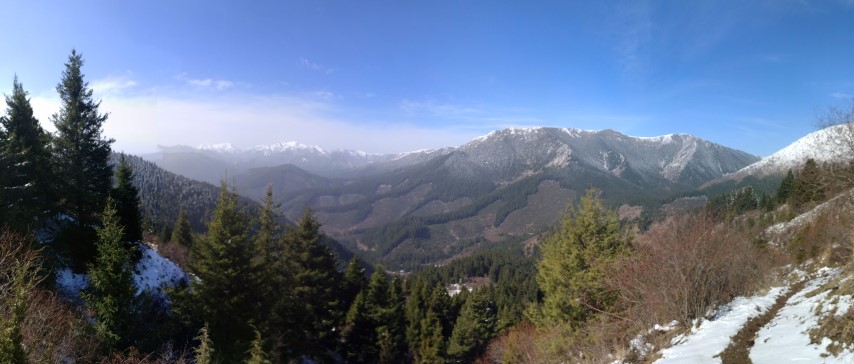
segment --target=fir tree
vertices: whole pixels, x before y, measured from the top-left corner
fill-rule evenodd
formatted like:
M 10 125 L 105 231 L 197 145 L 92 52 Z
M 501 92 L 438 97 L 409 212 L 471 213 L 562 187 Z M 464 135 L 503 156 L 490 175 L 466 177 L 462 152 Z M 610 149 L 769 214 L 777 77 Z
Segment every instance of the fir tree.
M 422 334 L 422 337 L 419 344 L 415 362 L 421 364 L 441 364 L 445 363 L 445 339 L 441 322 L 437 314 L 430 309 L 420 322 Z
M 193 232 L 184 209 L 181 209 L 174 225 L 174 230 L 172 231 L 170 240 L 188 248 L 191 248 L 193 244 Z M 162 229 L 168 229 L 165 225 Z
M 786 175 L 779 186 L 777 191 L 776 198 L 778 203 L 782 204 L 787 202 L 789 198 L 793 188 L 795 177 L 791 169 L 789 169 Z
M 50 185 L 51 158 L 49 147 L 50 138 L 33 115 L 33 109 L 21 83 L 14 77 L 12 95 L 6 96 L 7 109 L 5 115 L 0 118 L 0 182 L 0 205 L 3 211 L 0 217 L 8 226 L 18 232 L 24 233 L 29 231 L 35 223 L 45 217 L 53 205 L 52 192 Z
M 367 280 L 365 276 L 365 270 L 358 255 L 354 255 L 348 264 L 347 268 L 343 276 L 343 284 L 341 295 L 342 300 L 347 306 L 351 305 L 357 295 L 367 284 Z
M 194 350 L 194 358 L 196 364 L 213 364 L 213 355 L 215 351 L 213 347 L 213 343 L 210 338 L 209 331 L 209 327 L 206 322 L 205 325 L 200 329 L 199 334 L 196 338 L 199 344 Z
M 252 324 L 256 314 L 254 301 L 258 283 L 254 281 L 258 277 L 251 262 L 253 249 L 246 224 L 248 218 L 238 207 L 238 197 L 236 192 L 230 192 L 223 181 L 219 198 L 205 236 L 194 244 L 191 250 L 191 269 L 199 278 L 192 286 L 199 311 L 209 325 L 210 337 L 218 349 L 218 359 L 228 362 L 239 361 L 247 351 L 254 335 Z
M 615 294 L 606 288 L 605 270 L 614 257 L 626 253 L 629 247 L 629 240 L 621 228 L 616 213 L 605 208 L 598 196 L 598 190 L 590 189 L 582 198 L 579 206 L 572 208 L 559 224 L 557 230 L 542 243 L 542 258 L 538 265 L 537 280 L 544 297 L 540 309 L 531 313 L 533 321 L 541 325 L 556 323 L 569 323 L 576 328 L 600 310 L 606 310 L 616 299 Z
M 98 229 L 97 254 L 94 264 L 90 264 L 88 271 L 90 282 L 89 289 L 83 295 L 86 304 L 95 313 L 95 328 L 106 350 L 110 351 L 123 349 L 130 345 L 138 306 L 135 294 L 136 290 L 133 278 L 133 268 L 130 261 L 131 253 L 122 240 L 122 227 L 119 223 L 119 219 L 114 201 L 108 198 L 103 214 L 103 227 Z
M 379 339 L 379 363 L 399 363 L 403 362 L 407 351 L 404 299 L 400 279 L 393 279 L 389 285 L 387 305 L 382 308 L 382 325 L 378 327 L 377 332 Z
M 127 162 L 124 154 L 120 154 L 119 164 L 116 169 L 116 184 L 110 194 L 111 198 L 116 202 L 116 206 L 118 213 L 119 221 L 124 230 L 122 241 L 130 243 L 142 241 L 142 214 L 140 208 L 139 192 L 137 188 L 133 183 L 134 175 L 133 169 Z
M 800 207 L 810 202 L 819 201 L 823 200 L 825 197 L 822 172 L 815 160 L 811 158 L 806 161 L 800 172 L 796 177 L 792 186 L 792 192 L 789 199 L 795 207 Z
M 487 288 L 482 288 L 472 293 L 467 299 L 457 320 L 450 338 L 447 353 L 455 362 L 462 363 L 471 362 L 483 352 L 489 339 L 494 335 L 496 324 L 496 308 Z
M 255 330 L 255 338 L 252 342 L 248 353 L 249 357 L 245 363 L 248 364 L 268 364 L 270 363 L 265 352 L 263 348 L 263 340 L 259 331 Z
M 319 360 L 327 360 L 338 339 L 336 329 L 344 315 L 338 295 L 340 289 L 341 275 L 336 268 L 336 260 L 330 249 L 321 243 L 320 225 L 310 210 L 306 210 L 297 226 L 287 231 L 283 238 L 285 242 L 286 260 L 293 264 L 291 305 L 292 333 L 289 339 L 289 345 L 296 355 L 304 355 Z
M 84 78 L 81 68 L 84 63 L 82 56 L 73 49 L 57 88 L 61 101 L 60 111 L 51 118 L 57 130 L 56 136 L 53 140 L 53 147 L 56 176 L 63 184 L 63 192 L 59 204 L 60 211 L 77 221 L 77 228 L 72 238 L 71 247 L 78 264 L 82 262 L 88 262 L 94 254 L 94 243 L 88 236 L 87 228 L 96 225 L 106 197 L 110 191 L 113 171 L 109 163 L 112 139 L 102 138 L 102 127 L 107 118 L 107 114 L 100 114 L 98 110 L 100 102 L 94 101 L 92 92 Z

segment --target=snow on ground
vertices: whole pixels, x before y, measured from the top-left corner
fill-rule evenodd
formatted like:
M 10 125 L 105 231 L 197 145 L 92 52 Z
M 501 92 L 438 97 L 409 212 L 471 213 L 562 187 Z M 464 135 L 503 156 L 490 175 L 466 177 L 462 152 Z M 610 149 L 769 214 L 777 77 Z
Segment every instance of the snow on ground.
M 56 271 L 56 285 L 64 296 L 74 300 L 80 299 L 79 293 L 88 286 L 88 276 L 84 274 L 74 274 L 70 268 L 63 268 Z
M 173 262 L 159 255 L 155 249 L 141 243 L 138 247 L 142 253 L 142 257 L 136 265 L 134 269 L 134 280 L 137 287 L 137 295 L 141 294 L 145 289 L 163 295 L 165 286 L 174 286 L 183 281 L 187 281 L 187 274 Z
M 693 326 L 690 333 L 680 335 L 672 340 L 672 346 L 661 351 L 662 358 L 654 363 L 721 363 L 720 358 L 714 357 L 724 351 L 729 344 L 731 339 L 750 318 L 763 314 L 766 310 L 774 304 L 778 296 L 786 293 L 787 288 L 783 287 L 772 288 L 766 295 L 750 297 L 738 297 L 728 304 L 724 305 L 716 311 L 712 319 L 702 321 L 699 327 Z
M 133 277 L 137 290 L 137 296 L 146 290 L 164 298 L 165 294 L 164 289 L 188 280 L 188 275 L 173 262 L 159 255 L 156 250 L 144 244 L 140 244 L 136 247 L 141 251 L 142 257 L 134 268 Z M 88 286 L 88 276 L 84 274 L 74 274 L 70 268 L 63 268 L 56 271 L 56 285 L 64 296 L 74 300 L 79 299 L 80 292 Z
M 823 268 L 818 273 L 818 277 L 811 280 L 804 289 L 792 296 L 773 320 L 759 331 L 753 348 L 750 353 L 750 359 L 755 363 L 779 363 L 785 361 L 793 361 L 809 363 L 854 363 L 854 352 L 845 349 L 839 356 L 833 356 L 827 353 L 825 348 L 832 342 L 826 337 L 820 345 L 812 344 L 808 331 L 817 326 L 821 316 L 829 314 L 833 307 L 837 307 L 837 314 L 845 313 L 853 301 L 851 296 L 841 296 L 835 304 L 828 297 L 830 289 L 807 298 L 808 293 L 812 292 L 840 274 L 840 270 Z

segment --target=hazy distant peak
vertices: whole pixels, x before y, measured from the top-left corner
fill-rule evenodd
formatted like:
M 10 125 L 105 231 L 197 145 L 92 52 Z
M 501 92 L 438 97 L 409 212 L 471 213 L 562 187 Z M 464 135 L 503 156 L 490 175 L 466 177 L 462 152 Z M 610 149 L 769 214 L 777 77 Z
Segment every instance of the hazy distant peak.
M 202 144 L 197 146 L 196 149 L 201 150 L 207 151 L 222 152 L 226 152 L 230 153 L 239 151 L 240 150 L 230 143 L 220 143 L 216 144 Z
M 329 154 L 329 153 L 320 146 L 303 144 L 295 141 L 289 141 L 287 142 L 283 142 L 266 145 L 259 145 L 252 148 L 252 151 L 262 153 L 266 155 L 288 151 L 308 151 L 323 155 Z

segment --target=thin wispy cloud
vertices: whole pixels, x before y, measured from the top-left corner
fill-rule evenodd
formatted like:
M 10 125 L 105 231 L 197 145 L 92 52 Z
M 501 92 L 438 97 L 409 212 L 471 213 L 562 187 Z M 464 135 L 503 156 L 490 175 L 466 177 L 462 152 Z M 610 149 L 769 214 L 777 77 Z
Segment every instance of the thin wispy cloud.
M 210 89 L 218 91 L 223 91 L 232 88 L 237 84 L 235 82 L 227 80 L 218 80 L 210 78 L 199 79 L 189 78 L 185 72 L 176 76 L 175 78 L 186 83 L 186 84 L 194 87 L 201 88 Z
M 299 63 L 302 67 L 328 75 L 333 73 L 335 70 L 332 68 L 326 67 L 318 63 L 316 63 L 304 57 L 300 57 Z
M 834 92 L 830 94 L 831 97 L 839 99 L 854 99 L 854 94 L 842 92 Z
M 135 80 L 131 79 L 127 76 L 112 76 L 107 78 L 94 81 L 90 85 L 95 94 L 102 96 L 107 95 L 122 94 L 125 90 L 133 88 L 139 84 Z

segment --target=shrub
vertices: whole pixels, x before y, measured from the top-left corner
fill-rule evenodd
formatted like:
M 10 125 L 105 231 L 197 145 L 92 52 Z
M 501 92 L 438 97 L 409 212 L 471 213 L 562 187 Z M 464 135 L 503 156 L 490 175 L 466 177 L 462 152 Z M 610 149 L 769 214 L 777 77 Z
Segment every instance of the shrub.
M 745 293 L 762 274 L 762 266 L 757 259 L 757 251 L 747 234 L 724 223 L 716 224 L 708 215 L 698 214 L 670 218 L 651 227 L 649 231 L 638 238 L 635 255 L 624 260 L 617 268 L 612 270 L 612 284 L 620 293 L 622 308 L 631 319 L 652 323 L 668 322 L 674 319 L 685 322 L 703 315 L 718 304 L 729 300 L 736 295 Z

